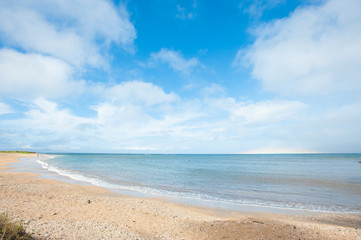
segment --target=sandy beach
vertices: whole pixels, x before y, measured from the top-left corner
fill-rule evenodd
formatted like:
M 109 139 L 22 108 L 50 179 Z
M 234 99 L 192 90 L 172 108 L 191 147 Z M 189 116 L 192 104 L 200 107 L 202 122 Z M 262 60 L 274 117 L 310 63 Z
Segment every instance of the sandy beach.
M 297 215 L 249 212 L 235 212 L 190 206 L 166 201 L 161 199 L 139 198 L 117 194 L 101 188 L 93 186 L 74 185 L 49 179 L 37 178 L 35 174 L 5 171 L 18 159 L 29 155 L 21 154 L 0 153 L 0 213 L 7 211 L 13 220 L 22 220 L 27 231 L 32 232 L 37 239 L 336 239 L 361 239 L 361 215 L 308 213 Z

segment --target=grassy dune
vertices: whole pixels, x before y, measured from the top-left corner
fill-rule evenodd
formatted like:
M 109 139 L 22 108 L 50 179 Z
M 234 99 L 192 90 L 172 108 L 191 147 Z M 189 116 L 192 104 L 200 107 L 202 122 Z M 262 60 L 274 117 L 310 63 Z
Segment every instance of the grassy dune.
M 0 151 L 0 153 L 12 153 L 27 154 L 33 154 L 37 152 L 22 151 Z

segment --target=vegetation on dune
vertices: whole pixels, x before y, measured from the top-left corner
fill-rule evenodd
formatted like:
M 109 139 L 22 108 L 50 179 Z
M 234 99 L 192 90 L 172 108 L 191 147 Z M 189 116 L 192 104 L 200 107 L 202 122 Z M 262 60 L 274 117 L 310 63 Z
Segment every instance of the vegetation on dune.
M 0 151 L 0 153 L 14 153 L 29 154 L 35 154 L 36 152 L 22 151 Z
M 17 223 L 11 222 L 8 217 L 7 213 L 1 213 L 0 216 L 0 240 L 34 240 L 34 239 L 30 234 L 26 233 L 23 226 L 21 222 Z

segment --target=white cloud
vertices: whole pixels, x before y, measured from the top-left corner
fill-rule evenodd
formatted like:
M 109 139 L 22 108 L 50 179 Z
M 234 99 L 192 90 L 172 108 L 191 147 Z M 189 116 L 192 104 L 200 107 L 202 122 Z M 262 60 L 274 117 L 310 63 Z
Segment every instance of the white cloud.
M 279 122 L 290 119 L 299 113 L 303 106 L 299 102 L 276 101 L 253 103 L 239 102 L 232 98 L 217 97 L 186 100 L 179 97 L 172 93 L 167 93 L 157 86 L 149 83 L 135 81 L 109 87 L 103 87 L 104 96 L 95 106 L 87 106 L 97 113 L 91 117 L 80 117 L 75 115 L 68 109 L 59 107 L 56 103 L 43 99 L 34 100 L 25 114 L 25 119 L 8 122 L 20 135 L 23 131 L 27 133 L 20 145 L 30 144 L 35 148 L 41 148 L 45 140 L 39 140 L 39 136 L 45 135 L 53 150 L 64 150 L 75 146 L 86 151 L 93 149 L 108 151 L 141 151 L 174 152 L 184 151 L 195 152 L 233 152 L 249 148 L 253 143 L 247 143 L 248 137 L 258 131 L 262 123 L 268 123 L 269 129 L 262 128 L 267 132 L 272 130 Z
M 1 30 L 10 46 L 18 47 L 19 46 L 28 51 L 33 51 L 51 55 L 64 60 L 72 64 L 79 66 L 83 64 L 100 65 L 101 57 L 97 51 L 96 47 L 87 41 L 84 42 L 82 38 L 74 32 L 70 31 L 60 31 L 54 26 L 48 22 L 37 12 L 26 9 L 18 9 L 14 10 L 6 9 L 2 9 L 0 13 Z
M 298 123 L 300 114 L 306 106 L 302 103 L 293 101 L 271 101 L 251 103 L 239 102 L 232 98 L 210 98 L 187 100 L 181 99 L 177 102 L 173 102 L 168 108 L 157 107 L 148 112 L 149 108 L 145 107 L 144 103 L 127 105 L 109 102 L 98 105 L 96 109 L 98 114 L 97 121 L 101 127 L 99 131 L 105 141 L 111 140 L 121 146 L 130 146 L 130 142 L 136 147 L 153 148 L 147 151 L 166 152 L 188 151 L 193 152 L 235 152 L 263 146 L 262 144 L 271 144 L 278 132 L 273 131 L 282 123 L 284 127 L 288 127 Z M 279 134 L 283 134 L 282 128 Z M 155 111 L 160 114 L 154 115 Z M 181 145 L 185 149 L 180 149 Z
M 136 37 L 136 32 L 127 12 L 123 5 L 116 7 L 112 2 L 105 0 L 57 0 L 49 1 L 45 0 L 31 1 L 12 1 L 0 0 L 0 43 L 4 46 L 0 51 L 0 94 L 4 94 L 8 97 L 19 97 L 23 99 L 42 97 L 51 99 L 73 95 L 79 95 L 86 86 L 84 81 L 79 79 L 88 67 L 107 67 L 109 56 L 108 51 L 112 44 L 116 44 L 127 51 L 134 51 L 133 42 Z
M 157 62 L 167 63 L 172 69 L 185 75 L 189 75 L 195 67 L 199 66 L 200 64 L 197 58 L 186 59 L 182 56 L 181 52 L 167 49 L 166 48 L 162 48 L 159 52 L 153 53 L 151 55 L 150 61 L 149 59 L 150 64 Z
M 361 140 L 361 129 L 360 125 L 361 119 L 361 100 L 338 107 L 330 108 L 320 113 L 316 113 L 310 116 L 305 116 L 305 119 L 293 129 L 290 129 L 289 134 L 294 136 L 296 132 L 300 136 L 296 141 L 306 144 L 313 145 L 315 149 L 324 152 L 361 152 L 359 144 Z
M 24 98 L 42 96 L 50 98 L 55 98 L 65 96 L 71 93 L 80 92 L 84 86 L 84 82 L 78 82 L 72 81 L 73 68 L 67 64 L 60 60 L 50 57 L 37 54 L 26 54 L 8 49 L 0 49 L 0 93 L 3 94 Z
M 76 30 L 82 36 L 88 37 L 99 40 L 101 39 L 108 43 L 112 42 L 121 44 L 125 47 L 132 47 L 134 39 L 136 38 L 136 31 L 129 19 L 129 15 L 123 4 L 118 7 L 113 5 L 110 1 L 104 0 L 56 0 L 51 2 L 44 0 L 40 3 L 41 5 L 48 4 L 52 7 L 57 7 L 61 10 L 56 12 L 51 11 L 51 15 L 58 14 L 58 18 L 62 18 L 64 14 L 74 22 Z
M 296 101 L 284 101 L 275 100 L 271 101 L 264 101 L 253 103 L 247 103 L 249 104 L 242 103 L 238 104 L 232 112 L 231 119 L 235 120 L 240 121 L 245 124 L 268 124 L 276 122 L 280 122 L 286 120 L 288 121 L 294 119 L 306 105 L 300 102 Z
M 72 65 L 77 66 L 89 65 L 94 66 L 103 66 L 107 63 L 102 55 L 102 51 L 111 43 L 119 44 L 126 49 L 131 50 L 133 41 L 136 37 L 134 26 L 130 23 L 128 14 L 124 8 L 116 9 L 109 1 L 101 0 L 60 0 L 50 1 L 42 0 L 33 2 L 25 1 L 6 1 L 2 0 L 0 12 L 0 32 L 2 35 L 1 40 L 11 47 L 20 47 L 26 51 L 35 52 L 56 57 L 65 61 Z
M 0 102 L 0 115 L 3 114 L 12 113 L 13 111 L 10 106 L 4 103 Z
M 153 105 L 163 103 L 168 103 L 173 101 L 177 99 L 177 96 L 173 93 L 166 94 L 160 87 L 153 84 L 140 81 L 132 81 L 130 82 L 126 82 L 106 88 L 104 92 L 105 96 L 113 101 L 117 101 L 129 103 L 139 103 L 147 105 Z
M 81 125 L 84 124 L 94 123 L 93 119 L 89 118 L 78 117 L 71 113 L 71 111 L 67 109 L 59 109 L 59 106 L 55 102 L 49 101 L 43 98 L 39 98 L 31 102 L 31 106 L 29 111 L 25 112 L 27 120 L 23 122 L 26 126 L 43 131 L 50 133 L 58 134 L 55 136 L 59 138 L 59 135 L 74 134 L 79 134 L 82 130 Z
M 5 149 L 31 149 L 35 150 L 40 148 L 50 150 L 69 149 L 68 151 L 78 148 L 78 149 L 86 147 L 91 141 L 91 135 L 94 135 L 94 130 L 88 126 L 93 124 L 93 119 L 89 118 L 84 118 L 76 116 L 69 110 L 65 108 L 61 108 L 55 103 L 42 98 L 40 98 L 29 102 L 28 109 L 24 111 L 24 117 L 18 119 L 6 120 L 0 121 L 0 127 L 2 134 L 0 141 Z M 86 143 L 82 140 L 88 139 Z
M 137 81 L 101 88 L 103 93 L 95 104 L 84 106 L 85 110 L 94 112 L 85 118 L 73 113 L 68 107 L 60 106 L 55 102 L 40 98 L 30 102 L 23 118 L 15 120 L 0 120 L 0 128 L 2 132 L 1 142 L 4 148 L 18 148 L 29 145 L 35 150 L 60 151 L 67 151 L 71 148 L 75 151 L 132 152 L 159 152 L 220 153 L 236 153 L 261 151 L 265 152 L 278 152 L 282 151 L 293 152 L 359 152 L 360 148 L 358 144 L 361 140 L 361 129 L 359 125 L 361 118 L 361 103 L 357 102 L 325 111 L 319 111 L 301 102 L 281 100 L 255 101 L 239 101 L 233 98 L 216 95 L 205 95 L 199 98 L 189 99 L 184 99 L 174 94 L 163 91 L 160 87 L 153 84 Z M 149 95 L 143 98 L 142 94 Z
M 252 68 L 252 76 L 261 82 L 265 90 L 287 95 L 293 95 L 326 94 L 361 90 L 361 83 L 360 79 L 361 73 L 361 24 L 361 2 L 357 0 L 344 1 L 338 0 L 328 0 L 324 4 L 296 9 L 289 17 L 266 24 L 254 31 L 256 39 L 253 45 L 246 49 L 241 49 L 237 55 L 234 64 L 239 65 L 249 64 Z

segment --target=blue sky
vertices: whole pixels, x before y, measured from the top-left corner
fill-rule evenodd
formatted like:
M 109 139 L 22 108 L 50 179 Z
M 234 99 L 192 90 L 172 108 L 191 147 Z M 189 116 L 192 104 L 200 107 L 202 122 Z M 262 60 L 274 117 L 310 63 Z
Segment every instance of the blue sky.
M 14 1 L 0 0 L 0 148 L 55 152 L 176 153 L 240 153 L 319 152 L 361 152 L 361 1 L 322 0 L 316 1 L 299 0 L 213 1 L 197 0 L 183 1 L 169 0 L 159 1 L 58 0 Z

